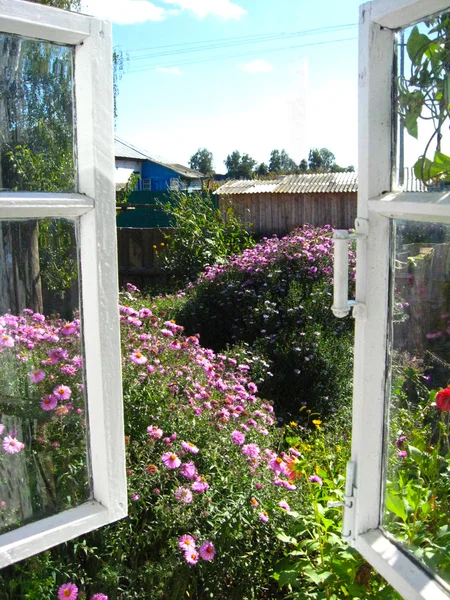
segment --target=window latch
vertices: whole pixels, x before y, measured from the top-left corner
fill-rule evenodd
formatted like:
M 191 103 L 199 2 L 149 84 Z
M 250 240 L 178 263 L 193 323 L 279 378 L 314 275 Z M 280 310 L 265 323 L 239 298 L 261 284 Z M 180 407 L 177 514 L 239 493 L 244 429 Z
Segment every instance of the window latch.
M 343 318 L 349 314 L 351 308 L 355 308 L 365 306 L 361 303 L 348 298 L 348 280 L 349 276 L 348 259 L 348 244 L 350 240 L 365 240 L 368 234 L 368 220 L 359 218 L 355 220 L 356 233 L 351 234 L 346 230 L 335 230 L 333 235 L 334 245 L 334 293 L 332 311 L 337 318 Z
M 356 463 L 353 461 L 348 461 L 346 468 L 346 481 L 344 497 L 343 501 L 330 502 L 326 503 L 329 508 L 335 508 L 343 506 L 342 538 L 350 545 L 353 545 L 355 537 L 355 501 L 356 499 L 354 481 L 355 483 L 355 473 Z

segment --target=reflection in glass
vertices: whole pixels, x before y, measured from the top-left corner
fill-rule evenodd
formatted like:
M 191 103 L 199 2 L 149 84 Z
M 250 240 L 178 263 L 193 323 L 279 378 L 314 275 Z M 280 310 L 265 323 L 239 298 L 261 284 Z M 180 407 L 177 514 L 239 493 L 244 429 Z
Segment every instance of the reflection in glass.
M 74 149 L 73 52 L 72 48 L 7 34 L 0 33 L 0 190 L 63 192 L 75 191 Z
M 397 37 L 397 80 L 398 118 L 397 153 L 398 183 L 407 191 L 444 191 L 450 182 L 450 144 L 449 123 L 450 89 L 448 85 L 448 73 L 450 30 L 450 13 L 443 13 L 398 32 Z
M 76 223 L 62 219 L 42 219 L 38 220 L 0 221 L 0 508 L 0 533 L 78 505 L 89 498 L 90 492 L 87 457 L 82 347 L 78 309 L 78 254 L 76 240 Z
M 384 529 L 405 547 L 418 559 L 446 582 L 450 583 L 450 452 L 449 440 L 450 402 L 445 401 L 450 392 L 447 387 L 450 382 L 450 225 L 396 221 L 395 226 L 395 247 L 391 302 L 392 325 L 391 346 L 392 365 L 390 387 L 390 405 L 386 455 L 387 480 L 385 494 Z

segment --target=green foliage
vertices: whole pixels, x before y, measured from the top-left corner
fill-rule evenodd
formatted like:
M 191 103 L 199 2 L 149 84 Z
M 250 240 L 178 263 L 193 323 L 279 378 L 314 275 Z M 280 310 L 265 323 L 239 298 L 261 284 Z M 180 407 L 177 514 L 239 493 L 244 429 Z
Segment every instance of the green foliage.
M 291 511 L 286 526 L 277 532 L 277 537 L 285 546 L 285 557 L 275 565 L 274 577 L 285 593 L 284 598 L 294 600 L 315 599 L 341 600 L 342 598 L 400 600 L 399 596 L 386 583 L 364 560 L 358 552 L 348 546 L 341 538 L 342 520 L 342 507 L 328 507 L 328 502 L 339 502 L 343 501 L 345 482 L 345 464 L 349 457 L 349 446 L 342 437 L 342 433 L 351 429 L 349 413 L 340 413 L 322 430 L 320 420 L 313 420 L 317 429 L 308 436 L 298 436 L 294 423 L 286 428 L 286 441 L 302 452 L 297 459 L 296 469 L 303 481 L 304 507 L 302 513 Z
M 136 190 L 137 184 L 140 179 L 140 175 L 138 174 L 132 173 L 129 178 L 124 187 L 117 191 L 116 192 L 116 205 L 123 205 L 127 203 L 130 196 L 132 192 Z
M 234 179 L 251 179 L 253 176 L 253 172 L 257 162 L 245 153 L 241 156 L 240 152 L 234 151 L 228 155 L 224 162 L 227 169 L 227 176 Z
M 450 157 L 441 152 L 441 140 L 443 127 L 449 116 L 450 96 L 450 78 L 448 72 L 448 65 L 450 54 L 448 43 L 450 31 L 450 16 L 446 13 L 426 22 L 427 33 L 423 33 L 417 25 L 413 28 L 408 38 L 406 46 L 411 65 L 411 71 L 408 77 L 399 78 L 398 85 L 398 109 L 401 121 L 403 125 L 411 136 L 417 139 L 419 130 L 418 125 L 419 119 L 425 119 L 433 122 L 433 132 L 427 143 L 423 153 L 414 165 L 414 171 L 417 178 L 428 184 L 444 181 L 450 181 Z M 434 155 L 432 161 L 427 155 L 434 139 L 436 144 Z
M 190 157 L 189 164 L 191 168 L 200 172 L 206 175 L 210 175 L 214 173 L 213 164 L 213 154 L 205 148 L 199 148 L 195 154 Z
M 446 580 L 450 579 L 450 563 L 448 549 L 450 542 L 450 530 L 447 517 L 450 506 L 450 475 L 449 412 L 439 412 L 435 404 L 436 390 L 427 390 L 427 379 L 422 373 L 423 367 L 414 366 L 414 361 L 407 361 L 407 357 L 396 355 L 394 359 L 394 375 L 391 412 L 389 456 L 385 504 L 384 527 L 418 559 Z
M 230 207 L 225 216 L 214 205 L 209 195 L 199 193 L 189 194 L 181 192 L 175 192 L 171 197 L 171 201 L 160 205 L 163 211 L 170 216 L 174 230 L 167 238 L 167 246 L 163 256 L 163 269 L 168 276 L 182 283 L 195 279 L 206 265 L 226 262 L 229 256 L 242 251 L 252 245 L 252 238 L 245 227 L 234 214 Z
M 272 173 L 294 173 L 298 171 L 298 168 L 295 162 L 287 153 L 284 149 L 282 151 L 274 150 L 271 152 L 269 164 L 269 171 Z
M 202 344 L 220 352 L 228 346 L 245 343 L 250 352 L 261 358 L 262 362 L 253 365 L 252 371 L 264 396 L 270 398 L 282 412 L 295 415 L 304 401 L 311 409 L 327 414 L 349 400 L 351 382 L 353 323 L 351 319 L 335 320 L 330 315 L 332 286 L 330 280 L 331 266 L 330 231 L 305 227 L 280 240 L 275 237 L 265 241 L 233 260 L 231 265 L 209 269 L 189 292 L 187 302 L 176 317 L 191 333 L 199 333 Z

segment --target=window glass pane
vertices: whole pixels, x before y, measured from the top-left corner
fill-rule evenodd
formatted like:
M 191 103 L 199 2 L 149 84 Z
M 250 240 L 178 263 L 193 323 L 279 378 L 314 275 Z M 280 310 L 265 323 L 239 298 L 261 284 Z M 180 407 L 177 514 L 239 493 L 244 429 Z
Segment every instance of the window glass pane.
M 449 116 L 450 88 L 448 74 L 450 31 L 450 13 L 444 13 L 429 20 L 400 31 L 397 35 L 397 55 L 398 59 L 397 72 L 398 123 L 397 134 L 397 183 L 403 185 L 406 191 L 444 191 L 450 184 L 450 145 Z
M 77 505 L 87 500 L 90 495 L 86 440 L 86 421 L 83 385 L 82 346 L 78 308 L 78 254 L 76 240 L 76 223 L 62 219 L 43 219 L 39 220 L 0 221 L 0 481 L 0 533 Z
M 390 389 L 389 431 L 386 444 L 386 462 L 387 478 L 385 496 L 384 529 L 425 565 L 449 584 L 450 580 L 450 451 L 449 443 L 450 403 L 450 321 L 450 225 L 402 221 L 395 221 L 395 239 L 391 301 L 392 328 L 391 337 L 391 351 L 392 359 Z M 444 389 L 438 396 L 435 392 Z
M 74 159 L 74 131 L 73 48 L 7 34 L 0 33 L 0 190 L 12 190 L 62 192 L 76 191 Z

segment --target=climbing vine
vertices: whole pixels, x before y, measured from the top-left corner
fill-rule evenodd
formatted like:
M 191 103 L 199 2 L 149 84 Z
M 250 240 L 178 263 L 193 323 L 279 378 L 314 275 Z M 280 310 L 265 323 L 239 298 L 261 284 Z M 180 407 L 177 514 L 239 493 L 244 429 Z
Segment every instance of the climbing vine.
M 423 27 L 415 26 L 408 37 L 406 48 L 411 64 L 408 76 L 399 77 L 398 106 L 401 122 L 411 136 L 418 139 L 419 119 L 433 122 L 433 131 L 425 146 L 423 154 L 419 157 L 414 166 L 414 171 L 417 178 L 428 184 L 436 183 L 440 181 L 450 181 L 450 157 L 441 151 L 441 144 L 444 128 L 448 126 L 448 120 L 450 116 L 450 14 L 444 14 L 426 21 L 427 33 L 422 32 Z M 428 157 L 434 149 L 433 159 Z

